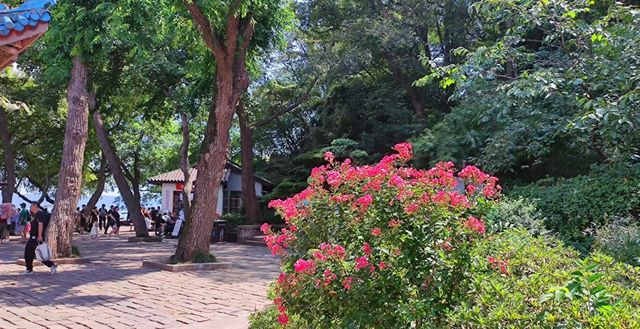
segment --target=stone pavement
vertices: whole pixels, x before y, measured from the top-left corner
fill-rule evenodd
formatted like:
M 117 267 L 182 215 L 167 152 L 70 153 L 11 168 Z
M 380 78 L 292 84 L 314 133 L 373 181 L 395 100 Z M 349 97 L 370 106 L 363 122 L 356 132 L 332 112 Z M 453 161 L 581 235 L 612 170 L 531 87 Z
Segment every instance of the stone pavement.
M 12 242 L 0 245 L 0 329 L 21 328 L 207 328 L 233 329 L 248 328 L 247 316 L 255 310 L 264 308 L 269 302 L 266 298 L 267 285 L 277 277 L 279 260 L 271 255 L 267 248 L 232 244 L 216 244 L 211 247 L 212 252 L 222 261 L 232 261 L 233 269 L 211 272 L 180 272 L 174 273 L 141 268 L 141 260 L 167 257 L 171 255 L 177 240 L 171 240 L 161 243 L 128 243 L 125 238 L 132 233 L 125 233 L 119 238 L 91 240 L 86 236 L 74 236 L 74 245 L 78 246 L 83 257 L 91 258 L 93 263 L 82 265 L 60 265 L 57 274 L 51 275 L 46 267 L 36 266 L 33 275 L 22 276 L 23 267 L 16 265 L 16 259 L 23 258 L 24 245 L 18 242 Z

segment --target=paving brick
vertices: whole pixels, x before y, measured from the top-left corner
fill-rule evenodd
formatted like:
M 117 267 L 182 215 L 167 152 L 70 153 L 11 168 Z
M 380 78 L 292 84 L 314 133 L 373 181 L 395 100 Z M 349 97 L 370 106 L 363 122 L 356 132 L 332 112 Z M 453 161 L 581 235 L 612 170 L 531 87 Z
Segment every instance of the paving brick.
M 0 258 L 0 274 L 3 278 L 0 283 L 0 328 L 64 328 L 100 328 L 104 329 L 137 328 L 205 328 L 238 329 L 247 327 L 247 315 L 256 309 L 260 309 L 270 302 L 265 298 L 268 285 L 278 274 L 278 259 L 271 256 L 266 248 L 228 244 L 213 245 L 212 250 L 221 260 L 233 262 L 233 269 L 215 272 L 192 272 L 174 273 L 149 270 L 140 268 L 142 260 L 169 256 L 174 250 L 174 242 L 162 243 L 126 243 L 127 231 L 119 241 L 115 239 L 94 241 L 85 236 L 74 236 L 74 244 L 78 245 L 84 256 L 95 260 L 89 264 L 60 266 L 59 273 L 52 277 L 44 267 L 37 267 L 31 276 L 18 276 L 25 268 L 15 265 L 15 260 L 22 257 L 24 245 L 14 242 L 4 245 Z

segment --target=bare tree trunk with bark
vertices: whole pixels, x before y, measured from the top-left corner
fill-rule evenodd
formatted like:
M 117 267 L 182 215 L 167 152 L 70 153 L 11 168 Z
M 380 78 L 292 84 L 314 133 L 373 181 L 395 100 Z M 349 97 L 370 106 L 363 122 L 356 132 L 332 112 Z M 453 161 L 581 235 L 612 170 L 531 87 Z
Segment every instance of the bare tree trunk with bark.
M 13 194 L 16 188 L 16 174 L 15 170 L 16 165 L 13 150 L 11 143 L 11 135 L 10 133 L 8 116 L 4 108 L 0 108 L 0 138 L 2 143 L 4 160 L 5 181 L 6 185 L 2 191 L 2 203 L 11 203 L 12 201 Z
M 100 113 L 96 110 L 92 115 L 94 125 L 99 143 L 103 153 L 106 156 L 108 164 L 119 191 L 126 206 L 129 214 L 134 226 L 137 237 L 145 237 L 149 236 L 147 227 L 143 216 L 142 216 L 140 203 L 136 202 L 136 198 L 124 174 L 121 161 L 115 152 L 108 138 Z
M 260 219 L 261 215 L 255 188 L 255 174 L 253 164 L 254 155 L 253 150 L 253 134 L 247 113 L 241 100 L 236 110 L 238 116 L 240 129 L 241 151 L 241 155 L 242 169 L 241 173 L 242 187 L 242 194 L 243 204 L 248 222 L 250 224 L 256 224 Z
M 90 106 L 94 103 L 94 96 L 90 94 L 87 88 L 88 82 L 88 70 L 86 64 L 78 57 L 74 57 L 70 80 L 67 91 L 68 113 L 62 159 L 59 174 L 59 180 L 56 198 L 47 235 L 47 240 L 53 256 L 57 258 L 72 257 L 72 235 L 75 227 L 76 215 L 76 207 L 80 199 L 82 182 L 82 172 L 84 160 L 84 153 L 88 135 L 88 115 Z
M 191 218 L 187 220 L 184 230 L 181 235 L 176 252 L 172 258 L 176 261 L 191 261 L 197 256 L 203 256 L 210 257 L 209 248 L 209 242 L 215 216 L 219 189 L 226 164 L 230 130 L 234 113 L 241 96 L 246 90 L 249 84 L 249 77 L 246 67 L 246 59 L 249 43 L 253 35 L 254 28 L 251 11 L 242 18 L 241 10 L 242 0 L 235 0 L 230 3 L 224 32 L 225 36 L 223 41 L 213 30 L 212 25 L 197 3 L 189 0 L 184 0 L 185 5 L 190 13 L 206 44 L 213 54 L 216 61 L 216 99 L 211 110 L 213 115 L 209 116 L 203 148 L 203 152 L 197 164 L 198 176 L 192 208 Z

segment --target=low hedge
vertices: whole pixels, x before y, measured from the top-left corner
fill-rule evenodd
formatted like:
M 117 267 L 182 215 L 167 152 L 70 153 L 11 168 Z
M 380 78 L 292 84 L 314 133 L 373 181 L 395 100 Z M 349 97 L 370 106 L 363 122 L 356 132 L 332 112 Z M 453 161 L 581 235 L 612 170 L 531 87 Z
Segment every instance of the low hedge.
M 608 217 L 637 217 L 640 212 L 640 166 L 634 166 L 616 165 L 618 166 L 596 168 L 589 174 L 566 179 L 544 179 L 533 184 L 514 188 L 510 194 L 514 196 L 520 196 L 535 201 L 538 210 L 545 215 L 547 228 L 558 233 L 563 240 L 577 247 L 583 251 L 588 251 L 592 241 L 591 233 L 598 227 L 604 225 Z

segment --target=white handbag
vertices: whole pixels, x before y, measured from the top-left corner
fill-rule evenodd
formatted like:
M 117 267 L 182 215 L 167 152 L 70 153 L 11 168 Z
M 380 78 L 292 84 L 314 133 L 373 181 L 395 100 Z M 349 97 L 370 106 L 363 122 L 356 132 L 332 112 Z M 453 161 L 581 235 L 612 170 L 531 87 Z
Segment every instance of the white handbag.
M 51 259 L 51 257 L 50 250 L 47 243 L 41 243 L 43 244 L 39 244 L 36 248 L 36 259 L 40 261 L 47 261 Z

